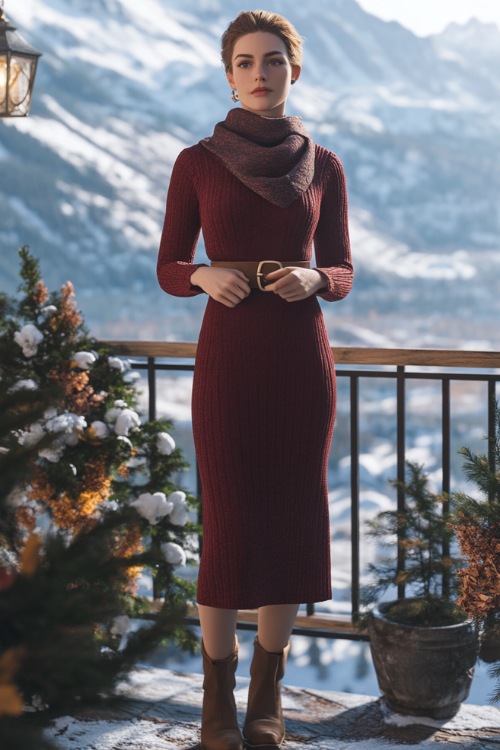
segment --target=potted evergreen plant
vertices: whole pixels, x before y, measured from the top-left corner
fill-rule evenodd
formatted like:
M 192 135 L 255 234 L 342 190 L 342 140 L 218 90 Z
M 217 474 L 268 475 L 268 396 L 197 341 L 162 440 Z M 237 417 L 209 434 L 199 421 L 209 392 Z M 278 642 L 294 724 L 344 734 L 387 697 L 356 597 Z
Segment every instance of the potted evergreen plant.
M 488 454 L 475 453 L 465 446 L 459 451 L 465 458 L 463 469 L 466 476 L 475 486 L 477 498 L 462 492 L 455 494 L 455 507 L 454 522 L 457 536 L 465 564 L 458 573 L 460 594 L 457 603 L 476 620 L 481 632 L 480 656 L 483 661 L 491 663 L 500 661 L 500 473 L 500 405 L 495 401 L 495 433 L 490 442 Z
M 476 624 L 455 601 L 457 582 L 456 571 L 460 561 L 449 554 L 453 531 L 446 498 L 430 491 L 428 477 L 419 465 L 407 462 L 409 477 L 405 483 L 391 482 L 405 492 L 405 510 L 383 511 L 368 523 L 368 535 L 378 540 L 385 554 L 368 568 L 372 581 L 363 590 L 363 604 L 373 606 L 366 617 L 373 660 L 380 689 L 388 706 L 399 713 L 428 716 L 439 719 L 453 716 L 468 695 L 479 646 Z M 389 590 L 404 587 L 411 597 L 385 601 L 380 600 Z

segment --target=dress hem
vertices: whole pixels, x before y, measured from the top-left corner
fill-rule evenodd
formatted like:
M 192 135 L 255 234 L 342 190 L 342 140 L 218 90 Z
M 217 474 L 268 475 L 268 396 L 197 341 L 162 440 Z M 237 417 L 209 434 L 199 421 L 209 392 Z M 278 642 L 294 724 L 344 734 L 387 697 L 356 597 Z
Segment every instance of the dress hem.
M 260 599 L 258 602 L 254 601 L 243 603 L 239 601 L 236 603 L 229 603 L 226 601 L 202 601 L 198 598 L 196 603 L 203 606 L 207 606 L 215 608 L 243 610 L 253 610 L 263 606 L 276 605 L 295 604 L 300 605 L 305 604 L 320 603 L 326 601 L 331 601 L 332 597 L 331 593 L 325 596 L 321 594 L 317 596 L 302 598 L 298 601 L 292 597 L 285 597 L 281 598 L 271 597 Z

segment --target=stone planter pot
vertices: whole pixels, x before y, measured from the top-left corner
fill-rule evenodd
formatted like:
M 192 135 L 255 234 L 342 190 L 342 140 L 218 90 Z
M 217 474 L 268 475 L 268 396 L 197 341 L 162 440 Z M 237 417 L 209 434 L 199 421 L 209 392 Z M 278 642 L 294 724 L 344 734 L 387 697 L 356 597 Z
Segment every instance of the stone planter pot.
M 468 696 L 479 649 L 479 638 L 476 624 L 471 620 L 449 626 L 429 627 L 403 625 L 390 620 L 386 614 L 395 601 L 383 602 L 370 613 L 368 627 L 372 655 L 380 689 L 388 706 L 396 712 L 419 716 L 427 716 L 437 719 L 449 718 L 456 714 L 461 704 Z

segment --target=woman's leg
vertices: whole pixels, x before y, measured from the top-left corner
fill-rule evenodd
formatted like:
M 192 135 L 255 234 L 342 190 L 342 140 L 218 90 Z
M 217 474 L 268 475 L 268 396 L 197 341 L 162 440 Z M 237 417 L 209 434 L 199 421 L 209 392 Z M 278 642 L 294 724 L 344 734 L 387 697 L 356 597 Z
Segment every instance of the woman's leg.
M 201 731 L 201 746 L 203 750 L 245 750 L 238 722 L 234 693 L 236 681 L 235 677 L 238 661 L 238 645 L 235 633 L 237 610 L 230 610 L 198 605 L 202 636 L 201 648 L 204 674 Z
M 281 652 L 288 642 L 300 604 L 285 604 L 281 605 L 271 605 L 263 606 L 258 609 L 258 638 L 259 642 L 264 649 L 269 652 L 276 653 Z
M 238 610 L 217 608 L 204 605 L 198 605 L 198 609 L 203 641 L 208 656 L 213 660 L 225 659 L 234 651 L 234 640 Z
M 281 702 L 281 681 L 284 676 L 288 654 L 290 649 L 289 640 L 299 606 L 298 604 L 288 604 L 284 605 L 271 605 L 260 607 L 258 611 L 258 634 L 254 641 L 254 652 L 250 669 L 251 679 L 249 689 L 247 712 L 242 733 L 250 745 L 279 749 L 284 740 L 285 730 Z

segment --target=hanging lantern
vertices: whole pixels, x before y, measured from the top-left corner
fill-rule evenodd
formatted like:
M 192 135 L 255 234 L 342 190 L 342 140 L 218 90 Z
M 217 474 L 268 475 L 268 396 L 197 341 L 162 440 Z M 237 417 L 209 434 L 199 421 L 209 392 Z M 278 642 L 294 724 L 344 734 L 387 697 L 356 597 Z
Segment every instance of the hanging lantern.
M 0 0 L 0 117 L 19 117 L 28 115 L 38 59 L 42 55 L 26 43 L 16 32 L 16 28 L 4 18 L 3 9 L 3 0 Z

